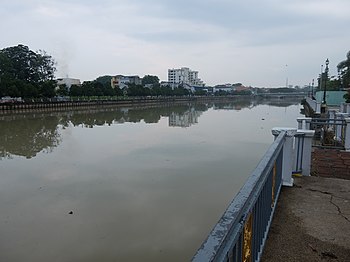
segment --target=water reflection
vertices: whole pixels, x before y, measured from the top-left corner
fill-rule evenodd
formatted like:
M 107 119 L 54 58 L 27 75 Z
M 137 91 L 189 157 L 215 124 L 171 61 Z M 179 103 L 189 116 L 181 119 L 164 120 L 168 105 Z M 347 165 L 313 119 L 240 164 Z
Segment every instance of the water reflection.
M 47 152 L 51 152 L 60 142 L 60 134 L 58 130 L 59 119 L 55 116 L 50 116 L 44 115 L 38 119 L 32 116 L 11 117 L 9 118 L 2 117 L 0 128 L 0 158 L 9 158 L 13 155 L 23 156 L 27 158 L 35 157 L 38 153 L 44 150 Z
M 258 162 L 272 141 L 271 128 L 275 126 L 294 126 L 300 109 L 298 105 L 283 108 L 272 106 L 267 103 L 251 101 L 229 102 L 222 103 L 185 104 L 174 106 L 93 109 L 77 111 L 7 115 L 2 115 L 0 121 L 2 158 L 0 164 L 0 261 L 52 262 L 87 261 L 188 261 Z
M 65 128 L 70 125 L 91 128 L 98 126 L 110 125 L 120 123 L 137 123 L 143 121 L 146 123 L 158 123 L 162 117 L 168 117 L 168 125 L 174 127 L 188 127 L 198 123 L 200 115 L 211 107 L 215 110 L 240 110 L 246 108 L 252 108 L 259 105 L 268 105 L 280 107 L 285 107 L 298 104 L 295 100 L 278 99 L 272 100 L 261 100 L 241 99 L 228 102 L 196 103 L 189 103 L 165 107 L 161 106 L 124 108 L 104 108 L 85 110 L 79 110 L 63 112 L 39 113 L 35 113 L 12 115 L 8 116 L 4 115 L 0 117 L 0 158 L 10 158 L 15 155 L 30 158 L 35 157 L 39 152 L 43 151 L 49 153 L 60 144 L 61 140 L 60 133 L 60 128 Z

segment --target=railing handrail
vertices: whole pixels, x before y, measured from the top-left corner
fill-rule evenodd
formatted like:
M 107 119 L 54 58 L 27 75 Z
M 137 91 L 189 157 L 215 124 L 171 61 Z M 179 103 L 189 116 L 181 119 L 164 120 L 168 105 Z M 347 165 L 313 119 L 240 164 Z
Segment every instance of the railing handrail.
M 310 122 L 312 123 L 315 122 L 345 122 L 345 119 L 333 118 L 311 118 Z
M 229 251 L 228 249 L 238 240 L 246 219 L 249 213 L 252 209 L 266 181 L 269 174 L 273 168 L 276 160 L 283 148 L 286 132 L 282 131 L 269 148 L 255 169 L 249 177 L 243 186 L 234 198 L 220 219 L 193 258 L 192 261 L 223 261 Z M 282 185 L 276 185 L 280 188 Z

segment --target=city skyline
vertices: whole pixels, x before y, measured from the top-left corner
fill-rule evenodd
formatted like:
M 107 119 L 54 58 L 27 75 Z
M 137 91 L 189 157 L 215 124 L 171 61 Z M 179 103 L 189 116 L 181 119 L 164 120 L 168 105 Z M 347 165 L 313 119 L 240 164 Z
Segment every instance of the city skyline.
M 44 50 L 56 60 L 58 70 L 55 77 L 70 77 L 85 80 L 92 80 L 102 75 L 157 75 L 163 81 L 167 81 L 167 69 L 174 68 L 188 67 L 199 71 L 201 79 L 208 85 L 240 82 L 246 85 L 261 87 L 279 87 L 287 84 L 303 86 L 311 83 L 312 79 L 316 79 L 326 59 L 329 58 L 330 75 L 336 75 L 336 65 L 345 58 L 349 50 L 350 36 L 346 34 L 349 17 L 346 11 L 350 9 L 350 2 L 345 0 L 329 1 L 279 1 L 273 0 L 259 1 L 255 0 L 234 2 L 225 0 L 189 1 L 162 1 L 158 0 L 142 1 L 79 1 L 5 0 L 0 11 L 2 17 L 0 49 L 21 44 L 28 45 L 31 50 Z

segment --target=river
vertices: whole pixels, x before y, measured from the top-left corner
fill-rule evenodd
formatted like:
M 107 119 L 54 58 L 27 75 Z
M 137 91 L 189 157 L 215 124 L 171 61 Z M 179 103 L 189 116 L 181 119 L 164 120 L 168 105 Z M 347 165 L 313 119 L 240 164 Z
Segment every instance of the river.
M 29 262 L 51 261 L 189 261 L 272 142 L 271 127 L 297 127 L 296 117 L 300 116 L 300 102 L 280 100 L 260 102 L 248 100 L 222 103 L 190 103 L 174 106 L 92 108 L 88 110 L 7 114 L 0 115 L 0 261 L 12 262 L 23 261 Z

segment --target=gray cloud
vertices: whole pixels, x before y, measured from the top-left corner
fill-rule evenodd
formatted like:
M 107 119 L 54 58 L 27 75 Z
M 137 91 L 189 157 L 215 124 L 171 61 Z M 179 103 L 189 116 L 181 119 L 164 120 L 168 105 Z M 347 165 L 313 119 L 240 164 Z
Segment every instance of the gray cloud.
M 274 86 L 283 85 L 287 73 L 292 83 L 300 85 L 308 84 L 312 78 L 317 77 L 320 65 L 328 57 L 331 62 L 331 71 L 335 69 L 336 64 L 343 59 L 349 48 L 350 37 L 346 33 L 350 18 L 346 13 L 350 8 L 350 2 L 345 0 L 326 1 L 322 0 L 288 0 L 284 1 L 272 0 L 260 1 L 256 0 L 240 1 L 225 0 L 187 1 L 150 0 L 146 1 L 135 0 L 103 1 L 91 0 L 85 1 L 31 0 L 25 1 L 15 0 L 9 1 L 5 0 L 0 11 L 3 21 L 0 25 L 1 35 L 0 48 L 21 43 L 26 44 L 34 50 L 43 49 L 57 57 L 60 76 L 67 74 L 85 80 L 92 79 L 101 74 L 129 73 L 134 74 L 156 74 L 165 80 L 167 68 L 181 66 L 189 66 L 200 71 L 200 77 L 209 84 L 225 82 L 242 82 L 248 85 L 263 86 Z M 285 73 L 284 64 L 290 65 Z

